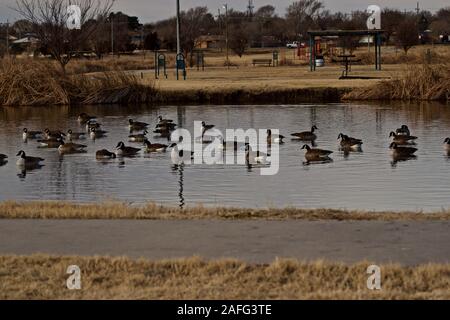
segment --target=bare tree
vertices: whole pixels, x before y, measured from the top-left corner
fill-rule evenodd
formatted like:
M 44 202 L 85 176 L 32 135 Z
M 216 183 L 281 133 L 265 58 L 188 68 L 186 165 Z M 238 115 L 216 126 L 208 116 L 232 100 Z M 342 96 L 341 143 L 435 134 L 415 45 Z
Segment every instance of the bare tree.
M 406 55 L 410 49 L 418 43 L 418 29 L 417 20 L 415 16 L 406 16 L 403 21 L 399 23 L 396 29 L 396 34 L 397 46 L 402 48 Z
M 103 1 L 99 0 L 16 0 L 16 10 L 24 19 L 32 24 L 34 33 L 40 41 L 42 46 L 46 48 L 52 56 L 60 65 L 64 74 L 66 66 L 70 61 L 73 53 L 83 47 L 91 36 L 103 22 L 107 16 L 113 4 L 114 0 L 107 0 Z M 69 17 L 68 10 L 69 5 L 78 5 L 81 11 L 81 29 L 68 29 L 67 22 Z M 94 19 L 98 23 L 91 23 Z
M 195 7 L 197 8 L 192 8 L 185 12 L 181 12 L 181 30 L 182 42 L 181 44 L 186 58 L 189 56 L 190 65 L 193 66 L 193 53 L 195 46 L 197 38 L 208 30 L 209 25 L 214 24 L 214 19 L 212 15 L 208 11 L 207 7 Z
M 308 30 L 313 26 L 316 19 L 320 11 L 324 6 L 322 2 L 317 0 L 301 0 L 292 3 L 287 9 L 286 18 L 292 29 L 295 33 L 295 36 L 305 36 Z
M 245 30 L 246 28 L 242 26 L 244 25 L 238 24 L 237 24 L 233 26 L 230 39 L 230 47 L 233 51 L 235 53 L 241 58 L 248 46 L 249 39 L 248 35 Z

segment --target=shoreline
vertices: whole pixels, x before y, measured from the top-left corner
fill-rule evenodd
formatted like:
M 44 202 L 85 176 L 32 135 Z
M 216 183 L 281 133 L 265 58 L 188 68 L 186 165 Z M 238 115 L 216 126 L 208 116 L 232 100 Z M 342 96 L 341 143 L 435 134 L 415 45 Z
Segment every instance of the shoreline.
M 177 207 L 162 206 L 154 203 L 149 203 L 143 206 L 133 207 L 120 202 L 107 202 L 99 204 L 76 204 L 68 202 L 44 201 L 33 201 L 27 202 L 13 201 L 0 202 L 0 219 L 23 219 L 27 220 L 44 219 L 51 219 L 72 220 L 77 219 L 96 220 L 100 219 L 111 220 L 241 220 L 264 220 L 269 221 L 300 220 L 319 221 L 323 220 L 346 221 L 450 221 L 450 210 L 426 213 L 418 211 L 395 212 L 391 211 L 367 211 L 332 209 L 323 208 L 319 209 L 285 208 L 267 208 L 263 209 L 245 208 L 204 207 L 200 206 L 181 209 Z

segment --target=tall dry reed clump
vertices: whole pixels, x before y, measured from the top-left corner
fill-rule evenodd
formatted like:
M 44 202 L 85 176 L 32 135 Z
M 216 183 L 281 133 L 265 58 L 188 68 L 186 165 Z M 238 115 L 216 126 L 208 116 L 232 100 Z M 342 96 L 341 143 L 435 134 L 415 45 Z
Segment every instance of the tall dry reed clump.
M 408 65 L 404 71 L 398 76 L 390 80 L 383 81 L 369 87 L 357 88 L 353 90 L 349 93 L 343 96 L 343 100 L 435 100 L 443 101 L 450 100 L 450 65 L 435 65 L 424 64 L 420 65 Z
M 83 104 L 122 104 L 152 102 L 156 100 L 158 93 L 153 84 L 143 84 L 135 75 L 121 71 L 114 71 L 93 76 L 81 75 L 63 75 L 55 65 L 50 62 L 27 60 L 3 60 L 0 65 L 0 105 L 9 106 L 26 105 L 24 106 Z

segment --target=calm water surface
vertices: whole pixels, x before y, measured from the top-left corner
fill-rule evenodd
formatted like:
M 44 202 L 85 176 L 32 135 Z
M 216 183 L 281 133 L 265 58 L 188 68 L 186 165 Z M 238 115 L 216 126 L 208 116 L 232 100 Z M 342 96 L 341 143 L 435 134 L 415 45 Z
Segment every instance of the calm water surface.
M 444 153 L 442 145 L 445 137 L 450 136 L 450 106 L 441 104 L 411 105 L 373 105 L 318 104 L 314 105 L 240 106 L 137 107 L 129 108 L 111 106 L 103 106 L 76 108 L 60 107 L 32 108 L 0 108 L 0 152 L 10 156 L 9 163 L 0 167 L 0 200 L 66 200 L 80 202 L 93 202 L 113 199 L 138 204 L 150 201 L 168 205 L 193 205 L 197 204 L 248 207 L 287 207 L 338 208 L 380 210 L 418 210 L 433 211 L 450 208 L 450 160 Z M 275 176 L 261 176 L 258 167 L 251 170 L 239 165 L 225 166 L 190 165 L 174 171 L 170 159 L 170 153 L 143 155 L 130 159 L 100 163 L 95 160 L 95 151 L 104 148 L 112 150 L 120 140 L 126 141 L 128 135 L 127 118 L 155 124 L 158 115 L 173 119 L 184 127 L 192 131 L 194 121 L 203 120 L 220 128 L 279 128 L 281 133 L 287 136 L 291 133 L 307 130 L 314 124 L 319 126 L 317 146 L 335 151 L 332 164 L 303 165 L 302 143 L 289 140 L 280 147 L 280 172 Z M 96 115 L 109 135 L 96 141 L 87 140 L 82 142 L 88 145 L 88 153 L 61 157 L 56 150 L 38 149 L 35 141 L 22 142 L 21 131 L 25 126 L 31 130 L 56 129 L 82 131 L 76 117 L 82 111 Z M 389 132 L 402 124 L 408 124 L 413 134 L 419 136 L 417 159 L 394 164 L 388 152 Z M 30 155 L 46 158 L 44 168 L 22 174 L 16 167 L 15 154 L 22 149 Z M 337 136 L 341 131 L 364 140 L 363 152 L 346 156 L 338 150 Z M 168 143 L 163 139 L 151 139 L 154 142 Z

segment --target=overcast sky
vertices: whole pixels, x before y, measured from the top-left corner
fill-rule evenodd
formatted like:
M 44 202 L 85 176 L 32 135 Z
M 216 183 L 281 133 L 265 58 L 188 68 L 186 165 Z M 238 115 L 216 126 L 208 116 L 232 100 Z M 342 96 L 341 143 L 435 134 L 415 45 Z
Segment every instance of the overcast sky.
M 114 11 L 122 11 L 128 14 L 138 16 L 141 22 L 151 22 L 163 19 L 174 15 L 176 0 L 115 0 Z M 417 0 L 376 0 L 372 1 L 360 0 L 324 0 L 326 7 L 332 11 L 338 11 L 349 12 L 353 10 L 364 9 L 371 4 L 377 4 L 383 7 L 397 8 L 403 10 L 413 10 L 417 4 Z M 243 10 L 247 7 L 248 0 L 180 0 L 182 9 L 185 9 L 196 6 L 206 6 L 214 13 L 225 3 L 236 9 Z M 15 6 L 15 0 L 0 0 L 0 22 L 6 22 L 7 19 L 13 21 L 17 19 L 17 14 L 10 8 Z M 256 8 L 267 4 L 271 4 L 275 6 L 279 14 L 284 14 L 287 6 L 293 2 L 292 0 L 254 0 L 254 4 Z M 450 6 L 450 0 L 429 0 L 425 1 L 421 1 L 421 8 L 434 11 L 442 7 Z

